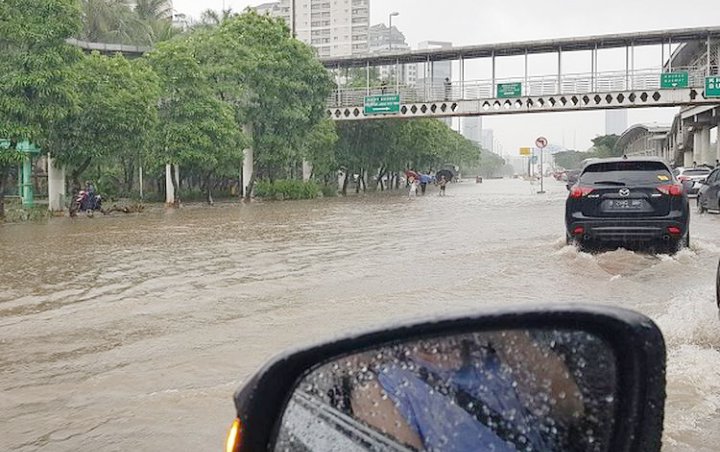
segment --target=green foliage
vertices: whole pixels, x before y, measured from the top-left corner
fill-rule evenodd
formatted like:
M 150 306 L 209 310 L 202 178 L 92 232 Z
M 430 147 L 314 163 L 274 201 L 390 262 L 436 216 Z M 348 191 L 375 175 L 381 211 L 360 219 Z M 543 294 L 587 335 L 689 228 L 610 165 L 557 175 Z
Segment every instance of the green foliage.
M 125 0 L 81 0 L 83 15 L 83 28 L 78 37 L 89 41 L 141 45 L 151 45 L 171 38 L 181 32 L 172 27 L 172 10 L 168 8 L 166 0 L 139 0 L 132 2 Z
M 618 157 L 622 155 L 615 149 L 620 136 L 613 134 L 609 135 L 599 136 L 592 140 L 593 145 L 592 151 L 600 158 L 614 157 Z
M 286 25 L 281 20 L 259 15 L 253 11 L 227 19 L 217 28 L 193 34 L 193 40 L 199 41 L 197 48 L 198 60 L 208 71 L 218 97 L 234 106 L 236 122 L 252 127 L 252 142 L 255 153 L 256 166 L 265 174 L 273 174 L 289 162 L 300 160 L 303 145 L 316 124 L 324 117 L 325 103 L 332 87 L 327 71 L 314 56 L 313 50 L 303 43 L 292 38 Z
M 554 160 L 556 165 L 562 168 L 569 169 L 579 169 L 583 160 L 594 157 L 595 155 L 594 153 L 574 151 L 574 150 L 559 152 L 554 155 Z
M 5 211 L 5 217 L 0 219 L 0 223 L 4 222 L 9 223 L 38 222 L 46 221 L 51 215 L 46 206 L 41 205 L 30 207 L 24 207 L 18 202 L 12 202 L 7 205 Z
M 313 199 L 321 195 L 323 192 L 315 182 L 311 181 L 306 182 L 295 180 L 279 180 L 275 181 L 260 181 L 256 184 L 255 191 L 257 197 L 272 200 L 290 200 Z
M 22 140 L 27 139 L 43 146 L 52 125 L 63 118 L 74 106 L 74 95 L 66 82 L 72 74 L 68 67 L 80 56 L 79 51 L 65 44 L 65 39 L 70 37 L 80 28 L 80 12 L 74 0 L 41 0 L 30 2 L 23 0 L 3 0 L 0 4 L 0 137 Z
M 129 61 L 120 55 L 108 57 L 95 53 L 82 58 L 73 68 L 76 75 L 73 86 L 78 102 L 78 109 L 64 119 L 53 135 L 52 150 L 54 156 L 72 170 L 83 170 L 93 158 L 137 159 L 149 145 L 153 130 L 157 122 L 157 105 L 159 93 L 159 79 L 144 61 Z
M 554 155 L 556 165 L 566 169 L 579 169 L 583 161 L 590 158 L 602 158 L 619 157 L 623 154 L 616 149 L 616 144 L 620 137 L 614 134 L 610 135 L 599 136 L 592 140 L 593 146 L 589 151 L 585 152 L 576 151 L 572 150 L 568 151 L 560 152 Z
M 194 47 L 198 43 L 190 39 L 181 39 L 160 44 L 149 56 L 150 63 L 161 80 L 161 97 L 159 111 L 159 119 L 154 156 L 161 164 L 172 163 L 188 167 L 197 167 L 209 172 L 221 167 L 228 166 L 239 168 L 242 161 L 242 150 L 244 139 L 235 120 L 232 107 L 215 96 L 205 70 L 194 56 Z

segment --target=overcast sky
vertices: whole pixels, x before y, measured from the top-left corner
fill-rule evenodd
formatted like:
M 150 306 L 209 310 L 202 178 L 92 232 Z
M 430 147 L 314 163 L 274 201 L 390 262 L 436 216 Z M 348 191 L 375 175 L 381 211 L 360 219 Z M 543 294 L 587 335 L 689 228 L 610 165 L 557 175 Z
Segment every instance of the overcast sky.
M 662 29 L 720 25 L 720 9 L 718 0 L 604 0 L 600 1 L 568 0 L 523 1 L 501 0 L 370 0 L 372 23 L 387 22 L 389 13 L 396 11 L 401 14 L 392 21 L 406 36 L 409 45 L 415 47 L 418 42 L 427 40 L 450 41 L 457 45 L 463 45 L 655 30 Z M 484 128 L 491 128 L 506 153 L 514 153 L 518 147 L 531 145 L 538 135 L 546 135 L 551 143 L 584 150 L 591 145 L 590 139 L 605 132 L 604 112 L 582 112 L 484 117 Z M 677 109 L 635 109 L 629 111 L 629 124 L 644 122 L 671 123 Z M 207 8 L 220 10 L 223 6 L 223 0 L 174 0 L 175 11 L 197 17 Z M 661 59 L 660 47 L 636 50 L 636 67 L 641 68 L 659 67 Z M 583 72 L 590 71 L 590 56 L 581 54 L 569 55 L 564 56 L 564 70 Z M 536 58 L 530 61 L 530 74 L 541 75 L 552 74 L 557 63 L 551 56 Z M 599 70 L 624 69 L 624 51 L 620 55 L 608 52 L 599 56 Z M 487 64 L 482 61 L 466 64 L 466 80 L 489 78 Z M 498 77 L 518 75 L 518 67 L 522 68 L 522 62 L 510 59 L 498 61 Z M 224 4 L 237 12 L 264 1 L 225 0 Z

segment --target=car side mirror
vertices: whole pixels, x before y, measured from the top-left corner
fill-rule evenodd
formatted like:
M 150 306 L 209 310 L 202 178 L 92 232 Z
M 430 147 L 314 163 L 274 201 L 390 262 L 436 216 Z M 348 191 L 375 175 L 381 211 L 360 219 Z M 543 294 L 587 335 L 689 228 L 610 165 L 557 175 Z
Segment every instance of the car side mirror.
M 315 451 L 350 450 L 660 450 L 664 406 L 665 345 L 660 331 L 650 319 L 631 311 L 606 307 L 577 306 L 512 309 L 501 312 L 397 325 L 299 350 L 278 357 L 256 374 L 234 397 L 238 417 L 228 438 L 228 450 L 311 450 Z

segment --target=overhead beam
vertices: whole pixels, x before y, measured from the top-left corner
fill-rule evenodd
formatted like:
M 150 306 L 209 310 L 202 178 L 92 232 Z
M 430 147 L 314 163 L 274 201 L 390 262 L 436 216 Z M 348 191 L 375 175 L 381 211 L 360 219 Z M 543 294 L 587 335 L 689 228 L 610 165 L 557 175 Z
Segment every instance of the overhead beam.
M 542 54 L 557 53 L 560 48 L 563 52 L 599 50 L 635 46 L 661 45 L 670 42 L 674 44 L 695 41 L 705 41 L 708 37 L 720 39 L 720 27 L 704 27 L 698 28 L 676 29 L 624 34 L 614 34 L 546 40 L 526 41 L 435 49 L 420 50 L 380 55 L 327 58 L 319 60 L 327 67 L 363 67 L 369 63 L 373 66 L 385 66 L 394 64 L 396 60 L 401 64 L 422 63 L 428 61 L 442 61 L 466 59 L 512 56 L 519 56 L 527 54 Z

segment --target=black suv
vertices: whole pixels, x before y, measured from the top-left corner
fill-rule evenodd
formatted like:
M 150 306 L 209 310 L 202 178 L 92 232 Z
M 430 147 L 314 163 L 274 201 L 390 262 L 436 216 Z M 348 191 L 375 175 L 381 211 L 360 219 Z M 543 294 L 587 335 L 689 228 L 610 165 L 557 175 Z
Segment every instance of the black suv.
M 594 244 L 608 244 L 625 246 L 646 245 L 660 245 L 670 251 L 676 251 L 682 246 L 689 246 L 689 205 L 686 193 L 669 168 L 662 160 L 650 157 L 636 158 L 618 158 L 593 160 L 585 165 L 575 185 L 570 188 L 570 193 L 566 203 L 566 235 L 568 244 L 577 243 L 581 248 Z

